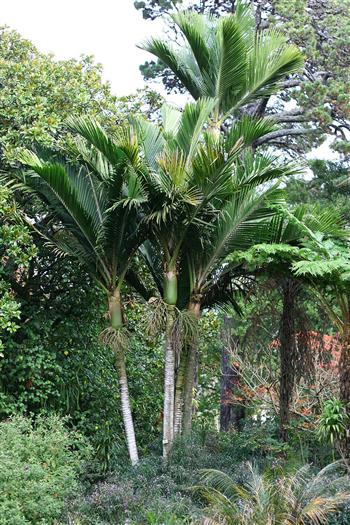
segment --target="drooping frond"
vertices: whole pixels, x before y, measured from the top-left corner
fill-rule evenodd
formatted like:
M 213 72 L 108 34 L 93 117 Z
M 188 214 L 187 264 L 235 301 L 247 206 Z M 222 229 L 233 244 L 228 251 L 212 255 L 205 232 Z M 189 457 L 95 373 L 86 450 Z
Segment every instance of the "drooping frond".
M 239 188 L 245 187 L 250 188 L 255 188 L 267 182 L 274 180 L 279 180 L 294 175 L 298 175 L 303 172 L 302 166 L 291 163 L 281 163 L 276 155 L 273 155 L 265 152 L 261 154 L 257 153 L 254 155 L 250 152 L 246 152 L 241 161 L 237 166 L 235 173 L 234 185 L 235 185 Z
M 255 39 L 254 47 L 248 56 L 249 65 L 247 69 L 246 92 L 242 97 L 242 102 L 246 103 L 257 98 L 273 94 L 279 89 L 279 84 L 286 76 L 300 71 L 303 65 L 303 58 L 297 46 L 287 45 L 285 36 L 274 30 L 259 32 Z
M 224 259 L 229 253 L 235 250 L 246 249 L 258 242 L 267 242 L 270 229 L 266 227 L 268 221 L 276 214 L 276 210 L 284 203 L 284 193 L 281 189 L 272 188 L 259 195 L 246 188 L 236 193 L 224 207 L 210 230 L 210 241 L 206 247 L 206 252 L 203 258 L 200 271 L 201 277 L 201 282 L 205 280 L 212 270 L 214 266 Z
M 122 161 L 124 156 L 122 152 L 97 122 L 90 118 L 80 117 L 72 118 L 68 121 L 68 126 L 70 130 L 82 137 L 86 140 L 88 144 L 92 145 L 106 157 L 113 166 L 117 165 Z
M 143 241 L 142 224 L 138 216 L 140 208 L 148 199 L 140 172 L 145 169 L 144 161 L 139 154 L 139 147 L 136 134 L 129 127 L 121 131 L 114 137 L 108 136 L 98 123 L 91 119 L 80 118 L 69 121 L 70 128 L 75 134 L 75 163 L 68 163 L 63 160 L 44 160 L 29 152 L 22 155 L 21 162 L 31 170 L 19 176 L 23 185 L 30 188 L 49 208 L 57 224 L 51 239 L 57 250 L 79 258 L 91 273 L 105 289 L 111 289 L 124 278 L 139 244 Z
M 206 75 L 208 73 L 210 66 L 210 53 L 207 47 L 207 42 L 209 35 L 203 17 L 194 12 L 184 13 L 185 12 L 180 12 L 172 15 L 172 19 L 181 31 L 185 38 L 189 46 L 198 65 L 200 71 L 202 75 Z

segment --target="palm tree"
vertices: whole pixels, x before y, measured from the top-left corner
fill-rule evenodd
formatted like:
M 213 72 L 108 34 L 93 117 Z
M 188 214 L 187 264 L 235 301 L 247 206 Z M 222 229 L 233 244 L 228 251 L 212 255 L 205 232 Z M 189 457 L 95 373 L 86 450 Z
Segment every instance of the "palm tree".
M 29 189 L 44 202 L 52 215 L 54 226 L 48 239 L 57 251 L 76 258 L 81 262 L 106 294 L 108 306 L 109 326 L 102 334 L 102 341 L 114 348 L 116 356 L 116 366 L 118 373 L 124 426 L 131 463 L 135 465 L 138 461 L 138 455 L 128 389 L 125 361 L 125 351 L 127 344 L 127 335 L 124 323 L 121 292 L 132 259 L 142 240 L 140 224 L 137 218 L 139 205 L 145 198 L 137 181 L 137 174 L 142 167 L 138 154 L 138 144 L 130 130 L 125 130 L 113 139 L 107 136 L 100 126 L 92 120 L 80 118 L 70 122 L 70 128 L 76 135 L 74 151 L 78 160 L 73 163 L 68 163 L 61 159 L 57 160 L 54 155 L 49 155 L 48 159 L 40 158 L 34 153 L 26 152 L 22 157 L 22 162 L 31 170 L 17 176 L 22 186 Z
M 299 172 L 294 165 L 280 165 L 275 157 L 264 154 L 251 155 L 249 148 L 255 139 L 262 135 L 271 123 L 265 119 L 255 120 L 249 117 L 245 117 L 233 125 L 227 137 L 221 139 L 224 150 L 229 151 L 233 144 L 241 143 L 240 159 L 237 163 L 228 193 L 215 202 L 216 214 L 207 231 L 203 230 L 200 235 L 194 236 L 190 233 L 185 239 L 184 259 L 180 265 L 180 287 L 182 291 L 182 307 L 186 304 L 190 312 L 194 312 L 195 318 L 199 319 L 201 311 L 204 307 L 232 302 L 235 307 L 233 288 L 242 288 L 237 279 L 243 269 L 227 262 L 226 257 L 234 251 L 243 251 L 260 242 L 268 242 L 276 237 L 279 223 L 276 218 L 279 214 L 275 205 L 283 203 L 283 194 L 275 186 L 264 188 L 263 183 Z M 180 370 L 178 385 L 184 396 L 177 395 L 177 431 L 180 430 L 182 417 L 180 406 L 184 406 L 182 426 L 184 435 L 191 431 L 193 390 L 197 344 L 193 339 L 188 345 Z M 215 176 L 212 180 L 204 172 L 202 178 L 208 190 L 210 179 L 215 184 Z
M 162 297 L 166 308 L 164 393 L 163 446 L 163 457 L 167 458 L 171 449 L 173 440 L 175 380 L 175 348 L 173 342 L 173 336 L 176 319 L 176 306 L 178 298 L 178 265 L 186 232 L 192 226 L 192 231 L 197 230 L 202 226 L 201 221 L 196 222 L 199 211 L 206 206 L 206 201 L 201 194 L 194 176 L 193 161 L 197 152 L 197 147 L 214 102 L 209 99 L 205 99 L 193 104 L 188 104 L 182 113 L 168 106 L 163 107 L 163 129 L 143 120 L 138 120 L 135 124 L 140 137 L 149 171 L 144 173 L 142 185 L 148 196 L 145 221 L 149 227 L 149 233 L 152 249 L 158 256 L 159 265 L 162 269 L 163 281 L 161 288 Z
M 276 93 L 285 77 L 300 70 L 303 62 L 302 55 L 296 47 L 288 45 L 284 37 L 278 32 L 269 30 L 256 34 L 255 19 L 251 8 L 247 3 L 237 2 L 235 14 L 220 19 L 191 12 L 178 13 L 172 16 L 182 38 L 181 45 L 174 47 L 167 41 L 153 38 L 142 46 L 169 67 L 195 100 L 205 97 L 210 97 L 215 101 L 211 110 L 209 131 L 218 140 L 221 128 L 228 136 L 228 142 L 235 145 L 239 139 L 243 145 L 254 147 L 255 141 L 276 130 L 272 121 L 257 118 L 263 111 L 270 95 Z M 178 384 L 180 391 L 185 386 L 184 396 L 178 392 L 176 406 L 177 420 L 176 431 L 180 427 L 182 396 L 186 401 L 184 405 L 184 431 L 188 432 L 191 426 L 193 378 L 195 359 L 196 345 L 192 343 L 187 348 L 187 366 L 184 360 L 179 370 Z M 200 308 L 196 302 L 188 304 L 188 310 L 198 318 L 200 314 Z M 197 293 L 193 292 L 193 297 L 201 297 L 203 293 Z M 226 125 L 227 122 L 232 125 L 229 133 Z M 214 283 L 218 277 L 214 269 Z M 259 242 L 257 230 L 254 238 Z M 192 242 L 187 249 L 191 252 Z
M 295 167 L 281 165 L 271 155 L 258 155 L 254 157 L 248 152 L 243 152 L 243 145 L 249 146 L 257 135 L 272 125 L 269 120 L 246 117 L 234 126 L 228 136 L 217 137 L 205 129 L 215 100 L 205 99 L 186 106 L 183 113 L 167 107 L 165 112 L 163 134 L 149 123 L 139 122 L 139 126 L 143 128 L 145 157 L 153 173 L 142 183 L 148 195 L 148 220 L 152 229 L 151 244 L 144 244 L 143 251 L 167 306 L 166 366 L 164 417 L 164 457 L 168 456 L 174 435 L 174 402 L 175 388 L 174 381 L 175 349 L 171 342 L 171 334 L 173 330 L 175 307 L 186 308 L 196 325 L 203 304 L 215 290 L 222 288 L 222 283 L 227 283 L 228 269 L 223 263 L 227 255 L 235 248 L 245 249 L 257 240 L 268 239 L 269 229 L 266 224 L 276 213 L 276 209 L 283 201 L 283 193 L 274 186 L 257 192 L 257 187 L 269 181 L 296 172 Z M 190 342 L 189 362 L 193 363 L 194 344 Z M 159 276 L 159 268 L 164 268 L 163 285 Z M 192 405 L 192 387 L 187 406 Z M 186 376 L 192 377 L 193 365 Z
M 180 12 L 171 16 L 183 40 L 175 47 L 166 40 L 152 38 L 140 47 L 148 51 L 169 67 L 185 88 L 195 100 L 208 96 L 216 101 L 211 112 L 211 126 L 216 133 L 228 118 L 235 120 L 241 116 L 243 107 L 246 114 L 261 114 L 261 108 L 265 108 L 268 98 L 278 90 L 286 76 L 297 72 L 302 68 L 303 60 L 301 53 L 296 47 L 287 44 L 285 36 L 274 30 L 266 30 L 257 33 L 254 15 L 250 5 L 246 2 L 238 2 L 234 14 L 217 19 L 211 16 L 200 15 L 194 12 Z
M 200 494 L 209 505 L 212 517 L 205 520 L 206 524 L 245 525 L 324 525 L 328 523 L 329 517 L 350 501 L 349 476 L 346 465 L 339 461 L 329 465 L 314 475 L 310 466 L 304 466 L 294 473 L 280 476 L 274 480 L 267 475 L 261 475 L 252 465 L 248 463 L 245 470 L 245 480 L 242 485 L 238 484 L 225 473 L 213 470 L 202 471 L 201 484 L 192 488 L 196 493 Z

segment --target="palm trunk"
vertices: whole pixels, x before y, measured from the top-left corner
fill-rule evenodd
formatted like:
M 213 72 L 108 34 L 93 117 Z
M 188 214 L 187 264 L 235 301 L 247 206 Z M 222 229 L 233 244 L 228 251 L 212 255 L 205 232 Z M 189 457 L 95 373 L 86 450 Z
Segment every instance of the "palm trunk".
M 122 407 L 123 421 L 125 430 L 127 445 L 131 462 L 133 466 L 138 464 L 139 459 L 135 436 L 132 414 L 130 404 L 128 387 L 125 363 L 125 359 L 123 351 L 117 352 L 116 366 L 118 371 L 120 388 L 121 401 Z
M 176 377 L 175 394 L 175 399 L 174 434 L 175 437 L 181 434 L 182 430 L 183 408 L 183 395 L 185 379 L 185 375 L 187 366 L 188 356 L 188 346 L 184 345 L 181 352 L 180 364 L 177 373 Z
M 116 348 L 116 366 L 119 380 L 122 409 L 123 420 L 126 439 L 130 460 L 132 465 L 136 465 L 139 460 L 135 436 L 134 427 L 130 403 L 128 387 L 126 370 L 124 348 Z M 109 297 L 109 311 L 111 327 L 117 331 L 123 327 L 123 320 L 120 294 L 119 290 L 115 290 Z
M 185 374 L 183 401 L 183 420 L 182 431 L 184 436 L 188 436 L 191 432 L 192 428 L 193 395 L 194 383 L 195 379 L 198 339 L 197 335 L 194 335 L 188 346 L 188 351 L 187 364 Z M 189 304 L 188 309 L 194 316 L 197 321 L 199 320 L 201 312 L 201 306 L 199 302 L 191 301 Z
M 175 348 L 173 342 L 173 333 L 175 318 L 175 307 L 177 300 L 177 280 L 176 271 L 168 271 L 165 276 L 164 285 L 164 299 L 168 306 L 165 341 L 165 359 L 164 382 L 163 436 L 163 458 L 167 461 L 172 448 L 174 436 L 174 423 L 175 369 Z
M 280 397 L 279 401 L 280 409 L 280 434 L 283 441 L 288 442 L 288 429 L 290 422 L 290 404 L 292 399 L 294 384 L 294 365 L 296 349 L 295 324 L 295 313 L 297 286 L 295 282 L 291 279 L 285 279 L 282 285 L 283 299 L 283 308 L 280 326 Z

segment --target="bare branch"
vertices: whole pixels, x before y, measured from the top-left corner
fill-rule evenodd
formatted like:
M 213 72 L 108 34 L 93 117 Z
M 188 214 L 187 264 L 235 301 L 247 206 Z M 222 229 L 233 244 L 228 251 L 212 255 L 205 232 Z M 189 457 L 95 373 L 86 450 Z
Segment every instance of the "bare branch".
M 285 81 L 281 84 L 281 88 L 284 89 L 292 88 L 293 87 L 297 87 L 301 85 L 303 81 L 300 77 L 299 79 L 290 79 Z
M 274 140 L 277 138 L 281 137 L 297 135 L 301 135 L 313 133 L 320 133 L 320 131 L 314 129 L 304 128 L 288 128 L 282 129 L 269 133 L 255 141 L 255 147 L 262 145 L 266 143 Z
M 288 111 L 287 111 L 276 113 L 271 115 L 270 118 L 277 122 L 281 123 L 286 122 L 302 122 L 310 120 L 307 117 L 304 113 L 303 109 L 299 108 L 298 108 Z

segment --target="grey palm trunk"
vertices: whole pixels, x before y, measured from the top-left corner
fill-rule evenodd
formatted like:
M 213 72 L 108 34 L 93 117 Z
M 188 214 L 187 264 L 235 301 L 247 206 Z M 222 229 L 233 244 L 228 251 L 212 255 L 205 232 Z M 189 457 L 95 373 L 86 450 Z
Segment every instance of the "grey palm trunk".
M 174 428 L 174 436 L 176 437 L 182 433 L 183 407 L 183 396 L 185 377 L 187 365 L 188 355 L 188 346 L 189 345 L 185 344 L 181 351 L 181 355 L 180 362 L 177 372 L 176 376 L 175 393 L 175 401 Z
M 175 391 L 175 346 L 173 341 L 175 317 L 175 307 L 177 300 L 177 279 L 176 270 L 169 270 L 164 277 L 164 300 L 167 305 L 167 315 L 165 341 L 165 359 L 164 382 L 164 397 L 163 420 L 163 458 L 167 461 L 172 448 L 174 437 L 174 423 Z
M 116 356 L 116 368 L 118 373 L 122 410 L 123 421 L 127 446 L 131 463 L 133 466 L 137 465 L 139 460 L 132 414 L 130 402 L 125 360 L 125 350 L 121 344 L 119 348 L 115 348 Z M 109 298 L 109 311 L 111 326 L 114 330 L 119 331 L 123 328 L 123 319 L 121 303 L 120 291 L 115 289 Z

